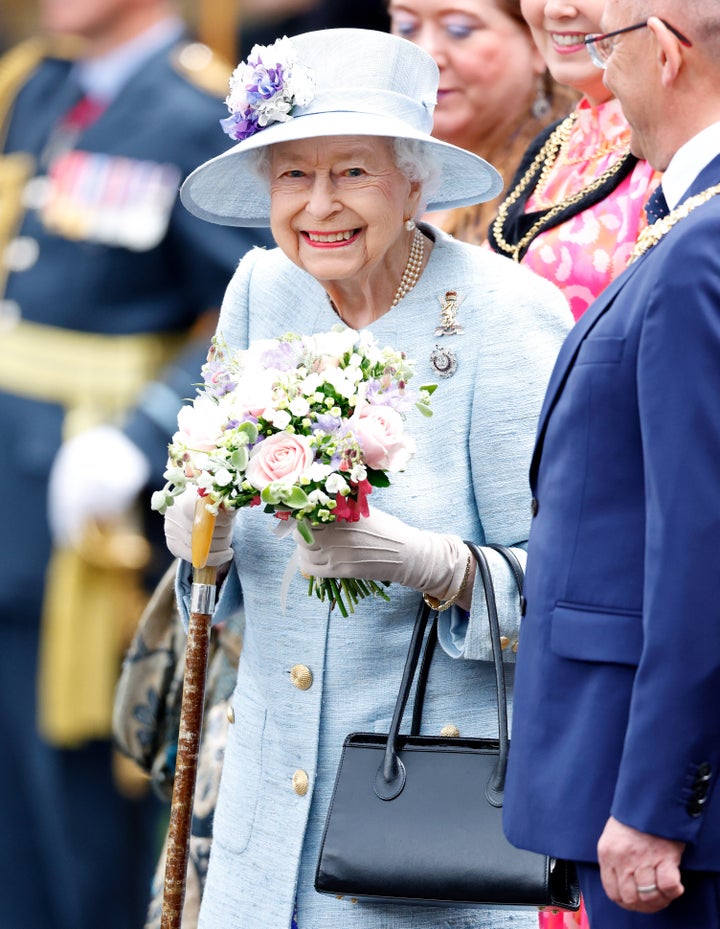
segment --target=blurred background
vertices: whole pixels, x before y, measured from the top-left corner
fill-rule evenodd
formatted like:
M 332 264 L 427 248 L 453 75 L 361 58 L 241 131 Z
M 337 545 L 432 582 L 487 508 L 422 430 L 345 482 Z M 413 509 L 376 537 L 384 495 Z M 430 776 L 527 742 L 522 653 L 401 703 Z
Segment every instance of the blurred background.
M 387 31 L 389 24 L 385 0 L 364 0 L 360 4 L 350 3 L 346 0 L 234 0 L 178 0 L 178 4 L 186 20 L 201 40 L 211 46 L 233 64 L 248 53 L 253 44 L 271 42 L 279 35 L 296 33 L 316 28 L 350 26 L 375 28 Z M 2 0 L 0 7 L 0 51 L 33 34 L 37 24 L 36 4 L 27 0 Z

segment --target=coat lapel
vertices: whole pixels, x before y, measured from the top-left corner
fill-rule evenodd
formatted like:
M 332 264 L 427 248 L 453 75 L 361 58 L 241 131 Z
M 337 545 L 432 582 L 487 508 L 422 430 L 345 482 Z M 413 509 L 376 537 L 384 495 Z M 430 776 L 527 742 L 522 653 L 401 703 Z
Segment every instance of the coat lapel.
M 530 482 L 534 490 L 541 453 L 549 417 L 561 393 L 581 345 L 585 338 L 612 304 L 617 294 L 632 275 L 641 262 L 636 262 L 630 266 L 598 296 L 569 332 L 560 350 L 548 385 L 539 419 L 534 451 L 530 469 Z

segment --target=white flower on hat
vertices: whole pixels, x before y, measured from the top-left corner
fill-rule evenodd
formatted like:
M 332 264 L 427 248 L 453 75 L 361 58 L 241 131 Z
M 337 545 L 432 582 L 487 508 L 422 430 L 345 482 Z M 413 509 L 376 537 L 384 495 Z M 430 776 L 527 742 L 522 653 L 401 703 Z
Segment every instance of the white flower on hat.
M 222 129 L 235 140 L 242 141 L 274 122 L 285 122 L 291 119 L 294 107 L 307 105 L 315 96 L 315 84 L 311 71 L 298 63 L 297 51 L 291 40 L 284 36 L 269 46 L 255 45 L 247 59 L 236 68 L 230 79 L 230 93 L 225 101 L 231 116 L 221 121 Z

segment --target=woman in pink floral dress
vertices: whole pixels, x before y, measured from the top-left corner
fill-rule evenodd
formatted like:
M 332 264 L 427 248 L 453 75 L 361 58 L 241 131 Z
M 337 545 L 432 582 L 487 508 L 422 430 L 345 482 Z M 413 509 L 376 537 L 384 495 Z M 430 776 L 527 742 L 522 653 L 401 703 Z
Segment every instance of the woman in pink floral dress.
M 572 113 L 538 136 L 527 151 L 490 230 L 488 242 L 493 249 L 524 263 L 562 289 L 577 320 L 601 291 L 624 269 L 634 242 L 646 222 L 643 205 L 660 179 L 650 166 L 629 153 L 630 131 L 618 102 L 603 83 L 603 72 L 593 65 L 583 41 L 587 34 L 601 32 L 599 24 L 604 0 L 577 0 L 570 4 L 559 4 L 554 0 L 521 0 L 522 10 L 553 78 L 583 94 Z
M 556 0 L 521 0 L 522 11 L 553 78 L 583 95 L 572 112 L 539 135 L 529 147 L 489 232 L 488 243 L 493 249 L 529 266 L 538 274 L 554 282 L 564 293 L 577 320 L 604 288 L 624 269 L 638 234 L 647 223 L 643 205 L 660 179 L 646 161 L 638 160 L 629 150 L 630 130 L 618 102 L 603 83 L 603 72 L 593 65 L 583 41 L 587 34 L 601 32 L 599 23 L 605 0 L 579 0 L 559 5 Z M 540 929 L 591 929 L 583 906 L 577 913 L 545 910 L 539 914 Z

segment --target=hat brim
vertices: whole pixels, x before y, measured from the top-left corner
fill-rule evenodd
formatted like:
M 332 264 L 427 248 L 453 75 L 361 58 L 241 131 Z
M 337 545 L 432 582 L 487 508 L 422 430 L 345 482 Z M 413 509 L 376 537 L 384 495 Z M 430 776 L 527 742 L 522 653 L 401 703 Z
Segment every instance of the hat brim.
M 354 112 L 334 112 L 304 115 L 266 127 L 222 154 L 201 165 L 190 174 L 181 187 L 180 195 L 182 203 L 195 216 L 217 224 L 254 227 L 270 225 L 270 197 L 267 182 L 248 168 L 248 155 L 259 148 L 278 143 L 313 138 L 340 136 L 368 136 L 415 139 L 426 145 L 434 154 L 440 168 L 440 178 L 431 201 L 426 205 L 429 211 L 455 208 L 493 199 L 501 193 L 503 182 L 497 170 L 485 160 L 463 149 L 437 139 L 411 127 L 405 121 L 375 114 L 367 115 Z

